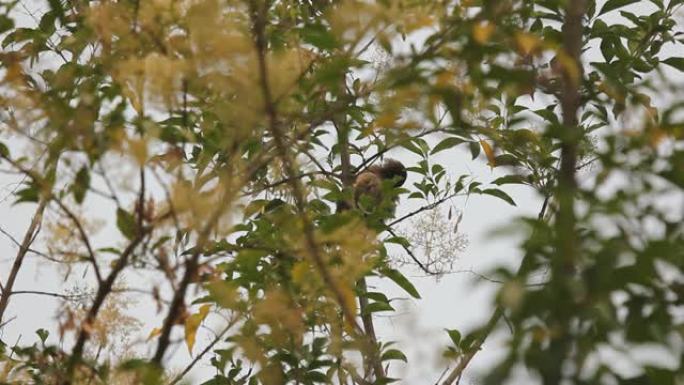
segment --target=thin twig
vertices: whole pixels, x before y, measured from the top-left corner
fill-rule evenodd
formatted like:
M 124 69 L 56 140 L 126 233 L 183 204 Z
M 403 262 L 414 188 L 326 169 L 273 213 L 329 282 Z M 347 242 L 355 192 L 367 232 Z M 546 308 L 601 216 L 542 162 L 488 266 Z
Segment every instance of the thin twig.
M 17 246 L 21 248 L 21 243 L 11 234 L 5 230 L 1 227 L 0 228 L 0 233 L 4 234 L 6 236 Z M 46 254 L 40 251 L 33 249 L 29 247 L 27 250 L 29 252 L 45 258 L 49 260 L 54 260 Z M 1 283 L 0 287 L 2 287 Z
M 88 296 L 88 294 L 67 294 L 51 292 L 40 291 L 30 290 L 21 290 L 17 291 L 14 291 L 10 293 L 12 296 L 17 295 L 26 294 L 46 296 L 60 298 L 68 300 L 72 300 Z
M 101 284 L 102 282 L 102 276 L 97 262 L 95 253 L 93 249 L 89 238 L 82 223 L 76 215 L 63 203 L 61 199 L 54 197 L 53 201 L 54 200 L 60 208 L 71 220 L 75 225 L 81 239 L 86 248 L 88 255 L 88 259 L 92 265 L 94 270 L 97 281 Z
M 421 207 L 393 221 L 386 226 L 392 227 L 422 212 L 427 211 L 434 209 L 443 203 L 449 200 L 458 196 L 465 195 L 461 193 L 455 193 L 446 196 L 434 202 L 427 205 Z
M 430 271 L 415 255 L 411 249 L 407 246 L 402 243 L 399 243 L 402 247 L 410 257 L 419 267 L 422 271 L 431 276 L 439 275 L 438 274 L 438 273 Z M 394 231 L 392 228 L 388 227 L 387 230 L 393 237 L 398 237 L 398 236 Z
M 212 349 L 234 325 L 234 322 L 230 322 L 229 324 L 225 326 L 205 348 L 199 353 L 193 359 L 168 385 L 174 385 L 181 381 L 185 375 L 190 372 L 195 365 Z

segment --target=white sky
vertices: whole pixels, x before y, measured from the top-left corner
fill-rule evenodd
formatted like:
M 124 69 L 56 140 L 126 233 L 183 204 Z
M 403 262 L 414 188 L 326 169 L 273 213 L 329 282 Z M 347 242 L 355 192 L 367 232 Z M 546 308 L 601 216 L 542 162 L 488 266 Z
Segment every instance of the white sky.
M 463 334 L 486 321 L 493 310 L 493 296 L 498 287 L 495 283 L 478 280 L 476 276 L 466 271 L 445 276 L 438 281 L 431 277 L 417 277 L 412 280 L 423 298 L 419 300 L 409 299 L 403 291 L 387 280 L 372 279 L 369 283 L 385 291 L 390 298 L 401 297 L 393 304 L 401 311 L 391 317 L 378 317 L 378 336 L 382 341 L 395 340 L 407 351 L 409 365 L 402 365 L 393 360 L 391 372 L 405 378 L 404 383 L 419 384 L 434 384 L 446 365 L 439 357 L 449 340 L 443 328 L 460 329 Z M 490 268 L 501 264 L 516 267 L 521 255 L 515 236 L 493 237 L 491 232 L 521 216 L 536 216 L 541 206 L 541 198 L 529 188 L 505 186 L 519 206 L 513 207 L 498 199 L 486 196 L 471 196 L 466 202 L 465 198 L 455 198 L 450 205 L 464 213 L 459 229 L 468 235 L 470 243 L 454 266 L 455 270 L 470 270 L 485 274 Z M 17 317 L 0 331 L 0 338 L 10 345 L 18 341 L 22 346 L 37 341 L 34 331 L 40 327 L 51 331 L 50 342 L 57 343 L 57 336 L 55 314 L 59 301 L 45 296 L 23 295 L 13 297 L 5 319 Z M 75 271 L 68 282 L 63 282 L 59 272 L 47 262 L 29 254 L 14 290 L 37 290 L 60 292 L 75 285 L 88 284 L 81 279 L 82 269 Z M 0 226 L 19 240 L 27 227 L 35 206 L 22 204 L 13 206 L 10 194 L 16 187 L 16 179 L 3 175 L 0 180 Z M 436 159 L 443 162 L 451 175 L 471 174 L 483 181 L 490 181 L 507 173 L 499 168 L 491 170 L 481 158 L 471 162 L 469 153 L 463 149 L 440 153 Z M 476 383 L 477 373 L 485 372 L 503 352 L 501 344 L 507 332 L 504 326 L 486 342 L 471 364 L 462 384 Z M 131 312 L 143 322 L 142 336 L 160 325 L 162 315 L 156 315 L 143 297 Z M 5 236 L 0 237 L 0 280 L 4 283 L 17 248 Z M 185 346 L 180 346 L 171 362 L 181 367 L 190 360 Z M 193 371 L 193 383 L 199 383 L 198 379 L 206 379 L 212 372 L 206 362 Z M 126 272 L 125 277 L 132 287 L 146 282 L 144 277 Z M 422 202 L 407 202 L 403 198 L 399 212 L 409 212 L 422 205 Z M 409 164 L 416 159 L 407 152 L 398 151 L 391 155 Z M 208 339 L 208 334 L 199 334 L 196 352 L 200 351 Z M 647 12 L 652 8 L 648 2 L 642 2 L 635 7 L 641 12 Z M 684 54 L 670 48 L 665 57 Z M 410 276 L 420 274 L 417 269 L 403 269 Z M 672 71 L 673 79 L 682 80 L 682 74 Z M 90 203 L 94 212 L 102 212 L 96 203 Z M 588 52 L 589 59 L 598 52 Z M 525 383 L 524 373 L 518 382 Z

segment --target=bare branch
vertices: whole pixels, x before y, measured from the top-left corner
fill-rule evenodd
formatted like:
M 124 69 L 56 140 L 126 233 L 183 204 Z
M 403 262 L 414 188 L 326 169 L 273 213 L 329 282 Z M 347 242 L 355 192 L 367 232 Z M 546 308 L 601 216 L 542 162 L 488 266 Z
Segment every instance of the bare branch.
M 87 294 L 67 294 L 51 292 L 31 290 L 20 290 L 18 291 L 14 291 L 9 294 L 14 295 L 20 295 L 24 294 L 37 295 L 53 297 L 68 300 L 78 299 L 87 296 Z
M 433 210 L 443 203 L 455 197 L 460 196 L 465 194 L 458 193 L 454 193 L 446 196 L 434 202 L 427 205 L 421 207 L 401 217 L 396 219 L 387 225 L 388 227 L 392 227 L 412 217 L 425 211 Z
M 96 258 L 95 253 L 93 249 L 88 235 L 83 225 L 78 217 L 63 203 L 61 199 L 54 197 L 54 200 L 60 208 L 75 225 L 81 239 L 86 248 L 88 255 L 88 259 L 92 265 L 94 270 L 97 281 L 101 284 L 102 282 L 102 276 Z
M 40 225 L 42 221 L 43 214 L 48 201 L 46 197 L 41 197 L 32 220 L 25 234 L 22 242 L 19 248 L 17 255 L 11 268 L 9 276 L 0 296 L 0 323 L 2 322 L 2 318 L 9 303 L 9 301 L 15 281 L 23 262 L 24 258 L 35 238 L 39 230 Z

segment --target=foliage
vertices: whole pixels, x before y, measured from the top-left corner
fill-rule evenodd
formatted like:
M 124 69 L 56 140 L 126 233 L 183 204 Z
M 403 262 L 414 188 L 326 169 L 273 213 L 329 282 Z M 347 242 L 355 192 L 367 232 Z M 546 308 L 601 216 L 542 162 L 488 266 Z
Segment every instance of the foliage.
M 357 383 L 385 384 L 396 380 L 392 362 L 408 360 L 390 341 L 377 341 L 372 316 L 396 311 L 387 294 L 367 288 L 367 277 L 393 282 L 416 300 L 422 295 L 389 256 L 388 247 L 399 245 L 425 272 L 432 273 L 411 250 L 431 247 L 420 233 L 404 238 L 395 232 L 396 226 L 457 196 L 483 195 L 515 205 L 508 187 L 523 184 L 545 201 L 538 216 L 519 219 L 525 233 L 519 270 L 501 267 L 492 273 L 502 284 L 491 320 L 472 332 L 447 329 L 452 344 L 444 355 L 454 363 L 441 382 L 455 384 L 491 332 L 507 323 L 511 330 L 500 362 L 493 364 L 482 383 L 514 382 L 517 369 L 526 368 L 532 381 L 548 384 L 681 384 L 684 329 L 680 315 L 683 302 L 684 234 L 681 199 L 684 182 L 684 117 L 680 91 L 684 59 L 671 52 L 681 52 L 681 0 L 623 1 L 502 0 L 424 1 L 272 1 L 268 0 L 118 1 L 49 0 L 27 21 L 24 1 L 0 3 L 3 144 L 0 149 L 1 164 L 22 176 L 21 187 L 13 192 L 14 203 L 39 207 L 1 292 L 0 328 L 8 302 L 21 300 L 13 290 L 14 278 L 44 221 L 39 256 L 63 266 L 67 277 L 74 268 L 85 265 L 92 290 L 77 298 L 61 295 L 68 304 L 59 325 L 64 344 L 50 344 L 46 330 L 38 330 L 41 343 L 16 347 L 0 341 L 0 382 L 45 384 L 178 383 L 187 374 L 163 371 L 177 337 L 200 359 L 208 355 L 217 374 L 204 384 Z M 405 151 L 411 184 L 400 190 L 385 189 L 385 203 L 392 209 L 395 198 L 420 202 L 421 208 L 392 220 L 388 211 L 335 210 L 338 202 L 351 200 L 354 175 L 391 152 Z M 121 357 L 99 356 L 109 343 L 105 330 L 131 323 L 114 295 L 127 291 L 125 272 L 147 273 L 145 296 L 163 318 L 146 343 L 146 353 L 131 351 Z M 507 174 L 493 181 L 450 173 L 448 161 L 464 151 Z M 222 317 L 226 325 L 209 346 L 198 353 L 195 341 L 199 327 L 213 316 Z M 672 360 L 658 366 L 629 354 L 642 347 L 661 348 Z M 627 361 L 634 371 L 626 374 L 601 354 L 607 350 Z M 445 227 L 457 229 L 461 216 L 448 214 Z M 449 244 L 461 249 L 464 239 L 446 234 Z M 450 266 L 442 247 L 438 264 Z

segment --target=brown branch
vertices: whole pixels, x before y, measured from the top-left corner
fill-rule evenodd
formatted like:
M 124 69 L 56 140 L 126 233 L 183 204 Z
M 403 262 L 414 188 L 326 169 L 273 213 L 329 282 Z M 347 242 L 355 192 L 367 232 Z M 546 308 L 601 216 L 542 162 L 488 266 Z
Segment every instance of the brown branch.
M 562 70 L 562 94 L 560 100 L 563 122 L 563 127 L 560 137 L 560 167 L 558 175 L 557 195 L 558 209 L 554 228 L 555 236 L 556 256 L 550 260 L 551 272 L 550 289 L 562 298 L 570 298 L 572 289 L 570 287 L 581 245 L 576 230 L 575 200 L 578 189 L 576 177 L 578 158 L 578 147 L 584 133 L 579 125 L 578 114 L 582 103 L 580 88 L 584 78 L 581 54 L 583 43 L 583 20 L 586 9 L 586 0 L 575 0 L 566 4 L 565 17 L 562 28 L 562 54 L 566 56 Z M 556 358 L 553 362 L 539 369 L 544 384 L 557 384 L 563 379 L 562 371 L 565 360 L 572 348 L 572 337 L 568 331 L 570 321 L 573 315 L 572 303 L 559 308 L 549 316 L 550 327 L 557 331 L 546 350 L 548 354 Z
M 176 322 L 179 317 L 184 305 L 186 292 L 189 286 L 196 274 L 199 266 L 199 259 L 202 249 L 198 243 L 197 249 L 190 258 L 187 259 L 185 265 L 185 271 L 178 288 L 175 291 L 166 317 L 163 324 L 158 344 L 152 362 L 158 366 L 162 365 L 163 357 L 170 343 L 170 337 L 171 331 Z
M 87 294 L 67 294 L 51 292 L 40 291 L 32 290 L 21 290 L 17 291 L 13 291 L 9 294 L 13 295 L 11 296 L 24 294 L 37 295 L 46 296 L 70 300 L 81 298 L 87 296 Z
M 409 256 L 418 266 L 422 271 L 431 276 L 439 275 L 437 273 L 432 271 L 420 261 L 420 260 L 413 252 L 409 247 L 401 243 L 402 247 Z M 398 237 L 394 230 L 389 227 L 388 226 L 387 231 L 394 237 Z
M 272 188 L 277 187 L 281 185 L 290 183 L 292 178 L 291 177 L 287 177 L 277 181 L 261 186 L 257 189 L 248 192 L 242 195 L 245 196 L 250 196 L 254 194 L 257 194 Z M 317 171 L 313 171 L 311 172 L 307 172 L 298 174 L 294 178 L 300 179 L 313 176 L 320 175 L 336 176 L 334 173 Z
M 276 106 L 273 101 L 267 74 L 266 52 L 267 44 L 264 31 L 266 25 L 265 14 L 266 10 L 256 4 L 256 0 L 252 0 L 249 4 L 257 57 L 260 85 L 264 100 L 264 108 L 268 118 L 269 128 L 274 139 L 276 151 L 284 166 L 287 175 L 292 178 L 289 184 L 292 189 L 297 211 L 302 221 L 307 250 L 313 260 L 315 266 L 324 281 L 332 291 L 343 312 L 347 322 L 356 330 L 360 330 L 355 320 L 355 314 L 345 302 L 345 297 L 334 280 L 320 254 L 318 246 L 314 236 L 315 229 L 306 211 L 304 189 L 299 179 L 293 178 L 297 173 L 296 169 L 290 156 L 285 141 L 285 135 L 281 130 L 277 117 Z
M 459 378 L 460 378 L 463 372 L 478 351 L 481 350 L 483 343 L 496 326 L 498 322 L 502 317 L 504 313 L 502 306 L 498 306 L 488 321 L 484 329 L 479 333 L 480 335 L 474 342 L 472 346 L 468 348 L 468 350 L 462 354 L 456 367 L 451 371 L 449 375 L 441 385 L 449 385 L 455 382 Z
M 82 324 L 70 357 L 65 378 L 61 383 L 63 385 L 71 385 L 75 369 L 78 363 L 80 363 L 85 345 L 90 336 L 90 331 L 105 300 L 109 294 L 115 291 L 114 284 L 120 274 L 128 264 L 130 257 L 138 246 L 154 229 L 154 225 L 165 220 L 170 216 L 170 212 L 166 212 L 158 217 L 153 219 L 151 225 L 144 227 L 138 227 L 136 235 L 122 252 L 120 257 L 115 263 L 106 279 L 100 283 L 93 302 Z M 142 210 L 138 215 L 143 215 Z
M 25 233 L 24 237 L 10 271 L 9 276 L 0 296 L 0 324 L 1 322 L 5 311 L 9 303 L 9 301 L 16 278 L 22 265 L 24 259 L 39 230 L 45 208 L 49 200 L 45 197 L 41 197 L 29 227 Z
M 366 368 L 372 367 L 377 379 L 385 378 L 386 376 L 378 349 L 378 341 L 375 331 L 373 317 L 372 313 L 366 311 L 369 305 L 368 297 L 366 296 L 367 290 L 367 283 L 365 277 L 361 277 L 357 283 L 360 293 L 358 299 L 362 322 L 365 332 L 369 339 L 371 344 L 369 353 L 364 355 L 365 365 Z M 352 173 L 349 149 L 349 127 L 333 122 L 338 134 L 338 144 L 339 148 L 343 188 L 348 189 L 353 188 L 354 178 Z M 354 207 L 352 203 L 349 207 Z
M 562 31 L 564 52 L 572 59 L 572 68 L 564 68 L 563 77 L 563 94 L 561 98 L 561 103 L 563 114 L 563 121 L 566 131 L 561 141 L 561 164 L 559 176 L 558 194 L 559 208 L 556 224 L 559 241 L 560 258 L 552 261 L 556 273 L 567 274 L 567 268 L 573 264 L 577 254 L 577 243 L 575 237 L 575 230 L 574 197 L 577 187 L 575 176 L 577 160 L 577 149 L 580 137 L 582 133 L 578 126 L 577 113 L 581 103 L 579 87 L 582 78 L 583 68 L 581 60 L 581 54 L 583 30 L 582 19 L 585 13 L 586 5 L 585 0 L 575 0 L 568 3 Z M 485 327 L 481 332 L 479 337 L 466 353 L 462 355 L 457 366 L 451 372 L 442 385 L 450 385 L 460 377 L 467 366 L 504 314 L 504 309 L 498 305 Z M 552 368 L 546 368 L 542 374 L 545 383 L 558 383 L 562 361 Z M 557 345 L 549 348 L 564 351 L 568 349 L 567 338 L 560 336 L 552 343 Z M 538 218 L 542 220 L 550 197 L 547 195 Z M 526 255 L 517 274 L 519 274 L 526 262 Z
M 102 276 L 99 267 L 97 263 L 95 254 L 88 236 L 81 222 L 78 218 L 62 201 L 62 200 L 56 197 L 52 197 L 57 204 L 62 210 L 70 219 L 75 225 L 81 239 L 86 248 L 88 255 L 88 259 L 93 267 L 96 278 L 99 284 L 103 283 L 102 282 Z
M 262 167 L 273 158 L 266 155 L 270 152 L 270 145 L 258 153 L 250 163 L 244 173 L 240 174 L 242 179 L 235 184 L 236 188 L 226 192 L 220 201 L 219 207 L 214 210 L 206 225 L 200 232 L 198 236 L 198 240 L 193 253 L 186 261 L 185 271 L 178 288 L 175 291 L 166 317 L 163 324 L 158 343 L 152 362 L 158 366 L 162 366 L 163 357 L 170 344 L 170 335 L 185 301 L 185 297 L 187 290 L 199 267 L 199 259 L 211 232 L 223 213 L 232 202 L 234 197 L 239 191 L 258 171 Z
M 373 155 L 363 161 L 357 168 L 358 172 L 366 168 L 376 160 L 391 150 L 402 145 L 404 143 L 414 139 L 423 137 L 428 136 L 432 134 L 439 133 L 451 133 L 442 127 L 438 126 L 431 129 L 424 130 L 424 131 L 414 135 L 399 139 L 395 142 L 383 148 Z M 443 118 L 444 117 L 440 118 L 440 124 Z
M 112 198 L 113 198 L 116 203 L 117 207 L 121 207 L 122 206 L 111 181 L 106 173 L 106 171 L 105 170 L 100 160 L 100 162 L 98 162 L 99 170 L 98 174 L 101 176 L 107 188 L 110 192 Z
M 58 205 L 74 223 L 87 249 L 90 261 L 94 268 L 96 277 L 100 284 L 102 281 L 100 271 L 95 258 L 95 254 L 92 248 L 87 235 L 82 225 L 74 213 L 63 203 L 61 199 L 50 192 L 47 192 L 48 196 L 45 197 L 46 201 L 54 200 Z M 44 179 L 39 174 L 32 170 L 24 167 L 19 163 L 12 159 L 4 155 L 0 155 L 4 159 L 10 163 L 14 167 L 29 177 L 41 187 L 45 184 Z
M 158 366 L 162 366 L 163 356 L 170 343 L 170 334 L 177 318 L 180 307 L 184 304 L 185 295 L 190 282 L 190 278 L 194 276 L 199 265 L 197 263 L 202 251 L 202 245 L 206 242 L 211 231 L 223 212 L 233 200 L 234 196 L 239 192 L 240 188 L 253 178 L 260 169 L 274 158 L 271 154 L 273 147 L 269 145 L 260 150 L 254 158 L 249 160 L 249 166 L 241 173 L 236 173 L 242 178 L 235 185 L 235 189 L 226 193 L 219 206 L 214 212 L 208 223 L 199 235 L 195 253 L 190 258 L 186 263 L 186 269 L 179 288 L 175 292 L 170 307 L 169 311 L 163 325 L 157 349 L 153 358 L 153 362 Z M 295 140 L 299 140 L 303 138 L 315 127 L 322 121 L 315 121 L 306 128 L 300 131 L 294 136 Z M 183 282 L 188 282 L 184 286 Z
M 155 354 L 152 359 L 152 363 L 160 367 L 165 353 L 170 343 L 171 332 L 184 307 L 186 293 L 190 285 L 197 274 L 198 269 L 200 265 L 199 260 L 206 244 L 212 231 L 217 224 L 224 211 L 232 202 L 231 196 L 232 192 L 226 192 L 220 201 L 219 205 L 213 213 L 204 227 L 199 233 L 197 242 L 194 252 L 185 262 L 185 272 L 178 287 L 175 291 L 165 319 L 163 324 Z
M 10 239 L 12 243 L 14 243 L 17 247 L 21 248 L 23 246 L 22 245 L 14 236 L 4 229 L 0 227 L 0 233 L 1 233 Z M 58 262 L 45 253 L 43 252 L 29 247 L 26 251 L 35 254 L 46 259 L 54 262 Z M 2 284 L 0 282 L 0 288 L 2 288 Z
M 425 211 L 433 210 L 434 209 L 443 203 L 451 199 L 460 195 L 462 195 L 458 193 L 454 193 L 446 196 L 434 202 L 427 205 L 421 207 L 393 221 L 386 226 L 393 227 L 401 222 Z
M 112 292 L 114 283 L 123 269 L 128 265 L 128 261 L 135 249 L 145 237 L 153 230 L 152 226 L 139 230 L 136 236 L 124 250 L 107 277 L 99 286 L 94 300 L 82 324 L 69 360 L 67 368 L 67 373 L 63 383 L 64 385 L 71 384 L 76 365 L 80 362 L 85 344 L 90 336 L 90 331 L 107 296 Z

